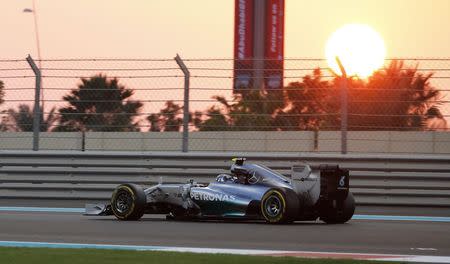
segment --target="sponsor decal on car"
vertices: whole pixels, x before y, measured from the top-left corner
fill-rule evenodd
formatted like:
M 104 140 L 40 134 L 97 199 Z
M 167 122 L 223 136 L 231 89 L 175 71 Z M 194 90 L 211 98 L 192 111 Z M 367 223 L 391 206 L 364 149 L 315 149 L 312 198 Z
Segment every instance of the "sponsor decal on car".
M 234 195 L 230 195 L 218 193 L 210 193 L 204 192 L 194 191 L 190 193 L 191 200 L 192 199 L 196 200 L 209 201 L 232 201 L 236 200 L 236 197 Z

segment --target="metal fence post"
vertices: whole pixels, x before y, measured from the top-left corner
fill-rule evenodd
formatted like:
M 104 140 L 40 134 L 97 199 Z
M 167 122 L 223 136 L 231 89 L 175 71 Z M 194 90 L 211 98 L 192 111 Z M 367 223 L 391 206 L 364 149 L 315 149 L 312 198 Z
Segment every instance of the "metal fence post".
M 34 103 L 33 126 L 33 151 L 38 151 L 39 149 L 40 124 L 41 110 L 40 103 L 41 81 L 41 72 L 30 55 L 26 58 L 26 59 L 33 71 L 36 77 L 35 78 L 35 98 Z
M 346 155 L 347 151 L 347 142 L 348 120 L 348 93 L 347 76 L 346 71 L 338 57 L 336 57 L 336 60 L 338 64 L 342 74 L 340 79 L 341 101 L 341 153 Z
M 175 58 L 174 58 L 176 62 L 182 71 L 184 75 L 184 95 L 183 116 L 183 125 L 182 146 L 182 152 L 188 152 L 188 139 L 190 115 L 189 110 L 189 93 L 190 77 L 190 73 L 188 69 L 179 55 L 177 54 Z

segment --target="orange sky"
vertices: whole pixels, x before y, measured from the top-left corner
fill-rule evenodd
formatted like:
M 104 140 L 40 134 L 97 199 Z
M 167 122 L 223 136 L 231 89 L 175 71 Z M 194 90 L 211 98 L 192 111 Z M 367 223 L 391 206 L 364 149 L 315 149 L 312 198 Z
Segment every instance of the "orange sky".
M 44 58 L 91 57 L 173 57 L 177 52 L 186 57 L 232 57 L 233 21 L 233 12 L 234 0 L 60 0 L 36 0 L 39 22 L 42 54 Z M 286 0 L 286 57 L 324 57 L 324 50 L 326 39 L 334 30 L 347 23 L 365 23 L 370 25 L 384 37 L 389 57 L 450 57 L 450 1 L 446 0 L 307 0 Z M 0 31 L 2 40 L 0 58 L 23 58 L 27 53 L 36 54 L 32 13 L 23 13 L 22 9 L 32 7 L 31 0 L 0 0 Z

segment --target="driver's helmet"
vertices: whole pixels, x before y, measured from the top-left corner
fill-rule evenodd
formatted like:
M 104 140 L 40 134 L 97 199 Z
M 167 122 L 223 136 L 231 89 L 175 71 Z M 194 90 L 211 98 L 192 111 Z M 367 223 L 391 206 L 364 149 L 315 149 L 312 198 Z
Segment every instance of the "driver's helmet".
M 245 158 L 235 158 L 237 159 L 233 159 L 234 163 L 231 167 L 230 170 L 234 178 L 235 183 L 245 184 L 249 184 L 248 180 L 251 176 L 252 174 L 248 167 L 247 169 L 244 164 Z
M 237 176 L 240 175 L 250 175 L 250 173 L 248 169 L 238 165 L 234 164 L 233 164 L 230 169 L 231 173 Z
M 233 165 L 231 169 L 231 172 L 235 179 L 236 184 L 237 183 L 244 184 L 248 184 L 248 178 L 251 177 L 251 174 L 249 170 L 240 166 L 234 165 Z

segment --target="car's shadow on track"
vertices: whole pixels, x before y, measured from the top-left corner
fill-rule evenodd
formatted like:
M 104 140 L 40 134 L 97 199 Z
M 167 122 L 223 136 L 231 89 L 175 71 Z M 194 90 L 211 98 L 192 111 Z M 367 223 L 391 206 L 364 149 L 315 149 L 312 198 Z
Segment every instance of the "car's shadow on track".
M 122 221 L 115 218 L 93 218 L 87 219 L 91 221 L 119 222 L 123 223 L 124 222 L 131 222 L 135 223 L 144 222 L 156 222 L 160 223 L 164 222 L 169 223 L 192 223 L 215 224 L 243 224 L 266 225 L 270 225 L 264 221 L 252 220 L 233 219 L 221 220 L 208 220 L 200 219 L 178 220 L 174 220 L 172 219 L 168 220 L 164 218 L 152 218 L 144 217 L 139 220 L 135 221 Z M 299 222 L 295 222 L 287 224 L 274 224 L 277 226 L 293 226 L 291 225 L 306 226 L 310 225 L 319 226 L 327 226 L 327 224 L 323 222 L 319 221 L 306 221 L 302 222 L 298 221 Z

